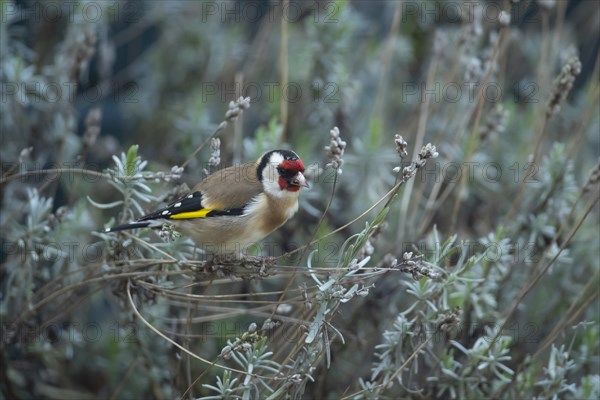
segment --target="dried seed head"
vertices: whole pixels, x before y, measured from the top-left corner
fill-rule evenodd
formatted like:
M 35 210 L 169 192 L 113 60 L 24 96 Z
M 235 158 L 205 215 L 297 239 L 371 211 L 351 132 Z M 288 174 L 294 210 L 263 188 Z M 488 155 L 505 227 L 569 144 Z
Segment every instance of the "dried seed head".
M 235 101 L 230 101 L 228 108 L 228 110 L 225 115 L 225 118 L 227 122 L 235 121 L 244 111 L 250 107 L 250 97 L 243 98 L 245 97 L 240 97 Z
M 20 153 L 19 158 L 19 162 L 22 163 L 30 159 L 33 150 L 33 146 L 30 147 L 24 148 L 23 148 Z
M 557 114 L 560 110 L 560 105 L 567 97 L 573 86 L 576 76 L 580 74 L 582 65 L 578 57 L 574 56 L 574 57 L 569 58 L 554 82 L 554 88 L 550 100 L 548 101 L 546 113 L 548 119 L 549 118 Z
M 274 328 L 279 324 L 275 322 L 269 318 L 264 321 L 264 322 L 261 329 L 262 331 L 266 331 L 270 330 Z
M 556 4 L 556 0 L 537 0 L 537 1 L 539 5 L 542 10 L 548 11 L 552 10 L 555 6 Z
M 361 261 L 368 257 L 373 255 L 375 249 L 371 240 L 373 238 L 372 237 L 368 239 L 367 240 L 364 245 L 360 250 L 356 261 Z
M 330 141 L 329 145 L 324 148 L 327 152 L 327 156 L 330 161 L 326 166 L 331 166 L 336 169 L 338 173 L 342 173 L 341 167 L 343 164 L 343 156 L 347 143 L 341 139 L 339 129 L 336 127 L 330 130 Z
M 396 134 L 395 136 L 394 143 L 395 141 L 396 150 L 401 158 L 403 158 L 407 156 L 408 155 L 407 151 L 407 147 L 408 145 L 401 135 Z
M 436 321 L 437 328 L 441 331 L 448 331 L 454 327 L 455 327 L 461 322 L 462 312 L 459 308 L 455 308 L 455 309 L 447 311 L 438 317 Z
M 279 304 L 276 308 L 276 313 L 282 315 L 288 314 L 292 312 L 294 308 L 292 305 L 283 303 L 285 304 Z M 263 324 L 263 328 L 264 330 L 264 326 Z
M 502 10 L 499 15 L 499 22 L 501 26 L 509 26 L 511 21 L 511 17 L 510 13 L 504 10 Z
M 209 164 L 211 167 L 215 167 L 219 165 L 221 163 L 220 154 L 220 147 L 221 143 L 219 138 L 213 138 L 212 137 L 210 146 L 211 150 L 211 155 L 209 160 Z
M 593 186 L 597 184 L 600 180 L 600 160 L 599 162 L 591 172 L 589 177 L 583 189 L 584 192 L 588 192 L 591 191 Z
M 220 355 L 223 359 L 230 359 L 232 356 L 232 347 L 229 345 L 228 345 L 224 347 L 221 352 Z
M 87 115 L 85 121 L 85 131 L 83 137 L 84 145 L 89 148 L 89 147 L 93 146 L 101 130 L 102 112 L 101 108 L 95 107 L 90 110 Z
M 379 263 L 376 268 L 390 269 L 392 269 L 396 268 L 398 261 L 392 254 L 388 253 L 387 253 Z
M 442 30 L 438 29 L 436 29 L 434 33 L 433 44 L 433 50 L 435 54 L 439 56 L 446 47 L 447 47 L 448 43 L 448 37 Z
M 476 56 L 471 56 L 473 57 L 466 58 L 464 62 L 465 71 L 464 74 L 464 80 L 467 82 L 475 82 L 480 81 L 483 76 L 484 76 L 485 72 L 484 66 L 482 60 Z
M 403 255 L 403 259 L 400 265 L 400 271 L 411 274 L 414 280 L 419 280 L 423 277 L 426 276 L 432 279 L 437 279 L 441 275 L 429 266 L 422 263 L 421 261 L 422 255 L 415 255 L 411 252 L 405 252 Z
M 506 128 L 506 122 L 508 118 L 509 114 L 508 110 L 505 110 L 502 104 L 498 103 L 490 113 L 487 118 L 485 125 L 481 127 L 480 132 L 480 138 L 483 140 L 488 138 L 494 135 L 499 134 L 504 132 Z
M 432 159 L 436 158 L 440 155 L 439 154 L 436 150 L 436 146 L 431 144 L 432 143 L 427 143 L 427 145 L 423 146 L 419 154 L 419 158 L 422 160 Z

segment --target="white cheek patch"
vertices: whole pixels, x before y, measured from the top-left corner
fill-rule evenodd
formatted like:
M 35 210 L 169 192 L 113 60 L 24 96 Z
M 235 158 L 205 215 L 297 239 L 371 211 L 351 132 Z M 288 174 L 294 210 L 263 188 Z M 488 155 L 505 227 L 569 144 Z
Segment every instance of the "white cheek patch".
M 265 169 L 263 175 L 263 179 L 266 181 L 270 182 L 274 182 L 278 180 L 279 175 L 276 169 L 277 167 L 278 166 L 272 164 L 268 164 Z
M 282 192 L 286 192 L 280 188 L 278 180 L 278 173 L 275 178 L 269 179 L 266 175 L 263 179 L 263 185 L 265 192 L 266 192 L 271 195 L 276 197 L 280 197 L 282 193 Z M 266 168 L 271 170 L 270 166 Z
M 271 157 L 270 161 L 265 167 L 263 171 L 262 182 L 265 192 L 266 192 L 275 197 L 279 197 L 282 191 L 279 185 L 279 174 L 276 169 L 283 160 L 283 158 L 279 153 L 274 153 Z
M 265 192 L 274 197 L 283 199 L 288 198 L 292 199 L 298 196 L 298 193 L 282 189 L 279 184 L 279 179 L 280 177 L 277 169 L 285 160 L 281 153 L 275 152 L 271 156 L 262 173 L 262 182 Z

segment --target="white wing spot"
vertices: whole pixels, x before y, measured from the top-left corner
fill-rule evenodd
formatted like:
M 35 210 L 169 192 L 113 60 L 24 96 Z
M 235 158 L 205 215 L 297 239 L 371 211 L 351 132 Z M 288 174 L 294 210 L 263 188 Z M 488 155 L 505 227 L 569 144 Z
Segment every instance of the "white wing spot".
M 164 210 L 162 213 L 162 215 L 168 215 L 169 213 L 169 211 L 168 210 Z
M 180 202 L 179 202 L 175 204 L 174 207 L 180 207 L 182 203 Z
M 186 197 L 188 198 L 193 198 L 193 194 L 191 194 Z

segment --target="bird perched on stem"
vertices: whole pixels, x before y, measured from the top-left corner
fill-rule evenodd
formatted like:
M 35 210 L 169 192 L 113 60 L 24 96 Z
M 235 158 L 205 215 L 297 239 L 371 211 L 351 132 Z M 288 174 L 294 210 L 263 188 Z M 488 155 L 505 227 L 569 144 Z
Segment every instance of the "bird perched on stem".
M 173 225 L 175 229 L 192 238 L 194 242 L 208 253 L 219 255 L 229 254 L 242 255 L 249 245 L 256 243 L 281 226 L 298 211 L 299 190 L 308 185 L 304 176 L 304 165 L 297 154 L 288 150 L 273 150 L 266 153 L 255 162 L 229 167 L 213 173 L 195 186 L 190 194 L 173 202 L 167 206 L 144 216 L 136 221 L 107 229 L 106 232 L 114 232 L 139 228 L 160 228 L 166 223 Z

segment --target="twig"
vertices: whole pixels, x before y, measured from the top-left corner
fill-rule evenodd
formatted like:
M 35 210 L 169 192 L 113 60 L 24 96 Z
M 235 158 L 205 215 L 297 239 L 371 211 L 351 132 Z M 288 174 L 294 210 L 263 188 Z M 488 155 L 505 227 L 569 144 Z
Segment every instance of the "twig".
M 537 275 L 530 279 L 520 292 L 506 314 L 493 340 L 490 341 L 490 346 L 494 343 L 495 339 L 501 334 L 509 319 L 516 310 L 518 306 L 527 295 L 556 261 L 562 253 L 565 248 L 569 245 L 572 239 L 579 229 L 600 198 L 599 194 L 597 191 L 595 195 L 589 202 L 588 205 L 582 215 L 560 245 L 555 255 L 541 271 Z M 558 242 L 558 238 L 556 234 L 553 239 L 554 244 Z M 540 258 L 540 262 L 541 264 L 545 258 Z
M 217 364 L 216 361 L 210 361 L 192 352 L 166 336 L 146 320 L 140 313 L 134 303 L 131 293 L 131 281 L 128 281 L 126 291 L 130 306 L 135 315 L 149 328 L 158 335 L 177 348 L 194 358 L 206 364 L 210 367 L 214 366 L 237 373 L 251 376 L 256 378 L 280 380 L 282 378 L 264 376 L 236 369 Z
M 93 170 L 78 168 L 57 168 L 53 169 L 46 169 L 30 171 L 24 171 L 16 174 L 0 177 L 0 184 L 4 184 L 8 182 L 12 181 L 18 178 L 22 178 L 35 175 L 41 175 L 58 174 L 59 177 L 64 173 L 72 173 L 83 174 L 110 179 L 113 177 L 110 174 L 98 172 Z

